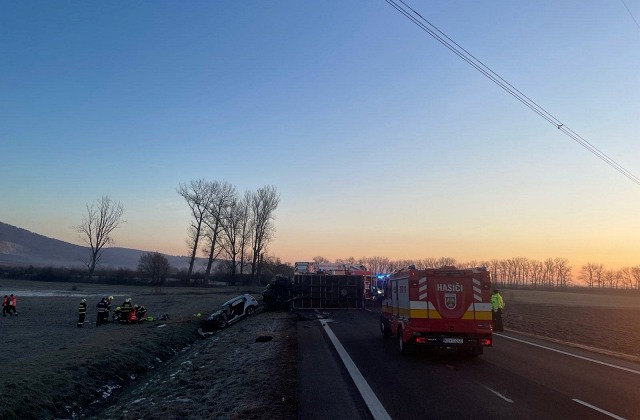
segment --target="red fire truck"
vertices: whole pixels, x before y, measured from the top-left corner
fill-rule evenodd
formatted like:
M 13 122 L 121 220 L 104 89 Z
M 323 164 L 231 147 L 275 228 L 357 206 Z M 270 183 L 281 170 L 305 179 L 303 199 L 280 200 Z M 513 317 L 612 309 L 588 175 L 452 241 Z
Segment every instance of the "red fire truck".
M 390 275 L 385 287 L 385 292 L 381 310 L 380 326 L 383 337 L 397 337 L 400 352 L 406 352 L 407 348 L 414 345 L 463 352 L 476 356 L 483 353 L 484 347 L 492 346 L 492 322 L 490 296 L 491 292 L 490 274 L 485 268 L 459 269 L 452 267 L 443 267 L 439 269 L 416 270 L 414 265 Z

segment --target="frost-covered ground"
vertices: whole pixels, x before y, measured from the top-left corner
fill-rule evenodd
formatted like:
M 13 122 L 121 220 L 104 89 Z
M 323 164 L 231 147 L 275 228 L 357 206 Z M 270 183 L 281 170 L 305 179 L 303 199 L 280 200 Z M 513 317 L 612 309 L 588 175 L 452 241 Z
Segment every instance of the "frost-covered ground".
M 246 291 L 259 296 L 260 290 L 246 290 L 239 288 L 163 288 L 159 294 L 151 288 L 0 280 L 0 294 L 16 293 L 18 316 L 0 318 L 2 339 L 0 387 L 0 418 L 68 418 L 81 417 L 122 418 L 155 418 L 161 414 L 171 417 L 184 413 L 191 418 L 209 413 L 208 418 L 231 418 L 239 411 L 245 417 L 258 409 L 265 412 L 267 406 L 285 414 L 295 409 L 295 323 L 288 314 L 264 313 L 248 318 L 205 340 L 197 334 L 198 327 L 205 317 L 230 297 Z M 145 304 L 150 315 L 169 314 L 170 320 L 131 325 L 111 324 L 97 328 L 95 324 L 95 305 L 102 295 L 113 295 L 115 306 L 129 296 L 135 304 Z M 77 307 L 81 298 L 88 299 L 89 308 L 84 328 L 77 328 Z M 266 366 L 282 368 L 288 364 L 289 375 L 281 379 L 265 373 Z M 272 336 L 271 341 L 255 342 L 256 335 Z
M 261 291 L 223 288 L 204 289 L 190 288 L 163 289 L 159 295 L 153 289 L 100 285 L 46 284 L 0 280 L 0 294 L 17 293 L 19 317 L 0 318 L 0 329 L 3 345 L 0 354 L 0 418 L 40 419 L 53 418 L 148 419 L 162 418 L 291 419 L 296 417 L 297 370 L 296 321 L 293 314 L 285 312 L 261 312 L 207 338 L 201 338 L 196 332 L 203 318 L 198 313 L 205 316 L 230 297 L 248 291 L 259 297 Z M 637 344 L 640 340 L 640 295 L 617 295 L 571 294 L 505 290 L 505 326 L 509 329 L 623 354 L 628 358 L 640 359 Z M 95 327 L 95 304 L 101 295 L 116 295 L 116 305 L 127 296 L 149 308 L 149 314 L 168 313 L 171 320 L 149 322 L 139 325 L 111 325 Z M 76 328 L 77 306 L 81 297 L 88 297 L 90 311 L 84 328 Z M 44 293 L 48 290 L 57 290 L 65 293 Z

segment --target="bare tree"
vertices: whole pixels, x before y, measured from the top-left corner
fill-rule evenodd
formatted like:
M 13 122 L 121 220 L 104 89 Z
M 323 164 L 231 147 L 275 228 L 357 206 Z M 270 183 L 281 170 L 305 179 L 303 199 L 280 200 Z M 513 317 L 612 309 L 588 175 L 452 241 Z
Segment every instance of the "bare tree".
M 188 237 L 187 242 L 191 253 L 189 266 L 187 274 L 186 283 L 190 282 L 199 242 L 203 232 L 203 227 L 204 221 L 213 199 L 211 184 L 203 179 L 189 181 L 189 185 L 181 184 L 177 190 L 178 194 L 184 198 L 191 210 L 191 218 L 190 225 L 188 229 Z
M 251 276 L 254 280 L 260 277 L 260 271 L 259 262 L 269 242 L 272 238 L 274 227 L 273 225 L 274 213 L 279 203 L 280 199 L 275 186 L 264 186 L 251 195 L 251 223 L 253 235 L 252 240 L 252 259 Z
M 88 262 L 86 263 L 89 270 L 89 278 L 93 275 L 96 265 L 99 263 L 104 247 L 114 244 L 113 233 L 123 222 L 122 218 L 124 211 L 123 205 L 119 202 L 114 202 L 108 195 L 102 197 L 91 205 L 87 204 L 86 207 L 87 212 L 83 217 L 82 223 L 75 227 L 80 236 L 81 240 L 89 246 L 90 250 L 90 254 Z
M 158 252 L 148 252 L 141 255 L 137 269 L 140 274 L 149 278 L 156 289 L 156 291 L 159 291 L 161 286 L 169 275 L 170 271 L 170 265 L 168 259 L 163 255 Z
M 218 237 L 222 229 L 223 213 L 235 199 L 236 195 L 236 191 L 235 187 L 226 181 L 220 182 L 217 181 L 210 184 L 210 192 L 212 196 L 211 202 L 203 221 L 206 226 L 206 231 L 205 236 L 208 241 L 204 250 L 208 257 L 207 266 L 205 274 L 205 282 L 209 279 L 213 263 L 219 252 L 216 248 L 218 241 Z
M 640 290 L 640 265 L 632 267 L 631 266 L 631 271 L 633 279 L 633 287 L 636 289 Z
M 619 270 L 619 271 L 622 284 L 622 288 L 627 289 L 632 289 L 633 287 L 633 279 L 632 268 L 630 267 L 624 267 Z
M 556 288 L 565 288 L 571 284 L 571 272 L 572 268 L 569 264 L 567 259 L 563 258 L 555 258 L 554 263 L 555 263 L 556 283 Z
M 242 242 L 241 235 L 243 222 L 243 216 L 245 212 L 242 200 L 235 199 L 225 210 L 222 220 L 222 234 L 220 239 L 220 243 L 226 255 L 229 259 L 231 272 L 231 284 L 234 285 L 236 281 L 237 268 L 238 264 L 238 257 L 241 251 L 241 246 Z
M 250 243 L 253 236 L 253 227 L 250 216 L 251 200 L 251 191 L 246 191 L 241 202 L 241 210 L 238 215 L 240 219 L 240 242 L 239 246 L 240 252 L 240 275 L 244 276 L 244 268 L 247 257 L 247 248 Z M 279 259 L 277 264 L 280 264 Z
M 390 271 L 389 266 L 389 258 L 387 257 L 373 256 L 375 257 L 362 257 L 361 260 L 369 270 L 376 274 L 385 274 Z
M 598 288 L 602 287 L 602 281 L 604 269 L 604 266 L 601 264 L 589 262 L 587 264 L 583 265 L 580 274 L 580 279 L 584 281 L 589 288 L 598 287 Z

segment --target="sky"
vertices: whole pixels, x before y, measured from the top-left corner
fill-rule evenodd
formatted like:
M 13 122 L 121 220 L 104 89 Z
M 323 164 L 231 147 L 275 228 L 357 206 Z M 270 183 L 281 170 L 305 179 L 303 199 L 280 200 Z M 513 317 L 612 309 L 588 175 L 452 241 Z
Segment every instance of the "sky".
M 620 174 L 492 82 L 382 0 L 296 1 L 100 1 L 0 1 L 0 221 L 51 237 L 81 245 L 76 230 L 88 205 L 106 194 L 124 205 L 126 222 L 115 232 L 115 246 L 185 255 L 189 210 L 176 188 L 195 179 L 228 181 L 241 192 L 273 184 L 281 196 L 275 215 L 275 235 L 267 251 L 285 262 L 307 261 L 316 256 L 334 258 L 385 256 L 394 259 L 452 257 L 461 262 L 524 257 L 531 259 L 566 258 L 574 268 L 593 261 L 611 269 L 640 265 L 640 186 Z M 635 176 L 640 176 L 640 0 L 433 1 L 410 0 L 408 4 L 460 46 Z

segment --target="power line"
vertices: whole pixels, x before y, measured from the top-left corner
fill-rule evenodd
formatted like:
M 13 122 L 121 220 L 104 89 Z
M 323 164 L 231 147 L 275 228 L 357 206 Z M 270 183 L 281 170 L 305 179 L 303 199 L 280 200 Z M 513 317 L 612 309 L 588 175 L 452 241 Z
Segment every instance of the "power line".
M 628 7 L 624 0 L 621 0 L 621 1 L 625 8 L 628 12 L 629 14 L 632 18 L 639 30 L 640 30 L 640 25 Z
M 566 135 L 604 162 L 636 184 L 640 186 L 640 179 L 574 131 L 567 126 L 545 109 L 516 88 L 441 31 L 419 13 L 402 0 L 384 0 L 390 5 L 412 22 L 463 60 L 473 67 L 524 105 L 561 131 Z

